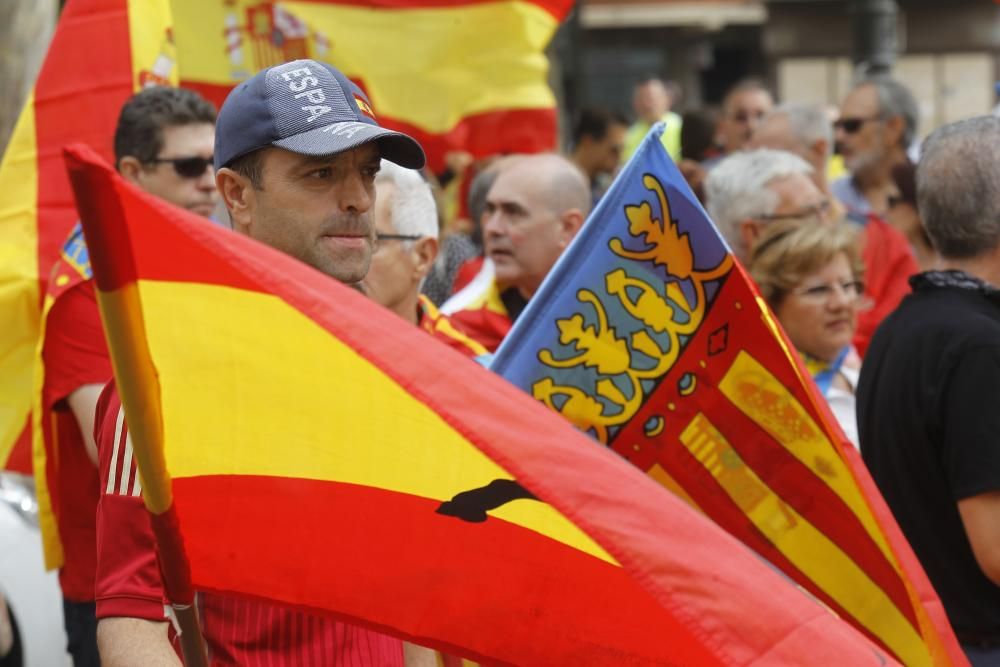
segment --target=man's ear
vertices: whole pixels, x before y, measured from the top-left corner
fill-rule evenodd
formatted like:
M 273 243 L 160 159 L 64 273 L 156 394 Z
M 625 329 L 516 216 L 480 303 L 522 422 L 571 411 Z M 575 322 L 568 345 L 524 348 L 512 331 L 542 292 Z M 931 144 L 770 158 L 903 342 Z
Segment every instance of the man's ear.
M 422 237 L 414 242 L 411 252 L 414 262 L 414 274 L 418 281 L 422 281 L 430 271 L 439 251 L 439 243 L 437 239 L 432 237 Z
M 821 165 L 825 170 L 827 166 L 829 145 L 826 139 L 818 139 L 813 142 L 809 148 L 812 157 L 811 164 Z
M 755 221 L 750 219 L 744 219 L 738 223 L 739 237 L 748 257 L 752 251 L 762 231 L 761 225 Z
M 142 163 L 136 158 L 132 156 L 123 156 L 118 163 L 118 171 L 125 180 L 142 188 L 140 178 L 143 168 Z
M 249 179 L 229 168 L 223 167 L 216 174 L 216 186 L 230 215 L 234 231 L 249 235 L 249 230 L 252 220 L 252 215 L 255 205 L 255 191 Z
M 580 209 L 570 208 L 563 212 L 560 217 L 560 247 L 565 249 L 580 230 L 585 220 L 585 216 Z
M 885 142 L 887 146 L 893 146 L 902 145 L 902 139 L 905 128 L 905 121 L 903 117 L 899 115 L 895 115 L 888 118 L 885 122 L 886 133 L 885 134 Z M 903 146 L 904 150 L 909 147 Z

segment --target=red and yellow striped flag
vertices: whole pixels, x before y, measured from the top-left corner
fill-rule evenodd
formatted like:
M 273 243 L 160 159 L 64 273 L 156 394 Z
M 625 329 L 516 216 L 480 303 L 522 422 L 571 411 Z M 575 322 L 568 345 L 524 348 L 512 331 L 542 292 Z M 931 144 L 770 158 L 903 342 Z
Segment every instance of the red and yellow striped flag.
M 365 89 L 381 124 L 411 134 L 423 144 L 432 170 L 441 171 L 446 151 L 466 150 L 478 157 L 504 153 L 550 150 L 557 146 L 556 102 L 547 81 L 548 63 L 544 50 L 573 0 L 315 0 L 291 2 L 172 0 L 182 85 L 193 88 L 220 104 L 231 87 L 262 68 L 297 58 L 310 58 L 330 62 Z
M 35 355 L 48 272 L 77 217 L 61 158 L 61 147 L 73 141 L 85 141 L 99 148 L 102 155 L 111 157 L 113 132 L 122 102 L 144 83 L 177 81 L 169 35 L 169 8 L 166 0 L 71 0 L 66 4 L 37 81 L 22 111 L 0 167 L 0 313 L 4 325 L 0 329 L 0 466 L 25 472 L 32 468 L 27 425 L 31 405 Z
M 148 506 L 159 526 L 178 521 L 195 588 L 257 596 L 339 617 L 473 659 L 516 664 L 675 665 L 894 664 L 891 658 L 730 537 L 615 454 L 595 444 L 529 396 L 354 292 L 288 256 L 163 204 L 126 184 L 89 149 L 68 150 L 70 172 L 91 254 L 99 302 Z

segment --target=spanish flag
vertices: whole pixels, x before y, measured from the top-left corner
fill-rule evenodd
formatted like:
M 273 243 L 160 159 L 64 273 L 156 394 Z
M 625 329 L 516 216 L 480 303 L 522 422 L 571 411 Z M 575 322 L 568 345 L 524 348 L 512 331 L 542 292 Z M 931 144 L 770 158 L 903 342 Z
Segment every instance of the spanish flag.
M 595 445 L 566 422 L 511 385 L 350 289 L 287 256 L 162 203 L 128 185 L 86 146 L 68 149 L 67 158 L 87 240 L 117 381 L 142 479 L 142 492 L 156 526 L 178 525 L 184 549 L 161 545 L 160 554 L 185 554 L 193 588 L 256 596 L 365 625 L 458 655 L 492 663 L 525 664 L 652 665 L 893 664 L 890 657 L 733 539 L 612 452 Z M 186 567 L 161 563 L 167 576 Z
M 22 111 L 0 165 L 0 303 L 0 466 L 28 473 L 32 467 L 27 424 L 31 405 L 35 357 L 48 274 L 77 218 L 61 157 L 62 146 L 73 141 L 88 141 L 109 159 L 112 153 L 112 138 L 120 107 L 128 97 L 145 83 L 176 83 L 167 0 L 70 0 L 65 6 L 37 80 Z
M 231 87 L 263 68 L 300 57 L 328 61 L 365 89 L 380 124 L 411 134 L 424 146 L 431 168 L 440 172 L 447 151 L 466 150 L 479 157 L 505 153 L 550 150 L 557 146 L 556 102 L 548 83 L 548 63 L 544 51 L 559 24 L 574 3 L 570 0 L 319 0 L 291 2 L 172 0 L 182 85 L 195 89 L 220 105 Z
M 846 439 L 782 330 L 659 142 L 660 124 L 648 135 L 505 339 L 491 368 L 561 414 L 746 544 L 905 664 L 915 666 L 966 664 L 937 596 L 852 445 Z

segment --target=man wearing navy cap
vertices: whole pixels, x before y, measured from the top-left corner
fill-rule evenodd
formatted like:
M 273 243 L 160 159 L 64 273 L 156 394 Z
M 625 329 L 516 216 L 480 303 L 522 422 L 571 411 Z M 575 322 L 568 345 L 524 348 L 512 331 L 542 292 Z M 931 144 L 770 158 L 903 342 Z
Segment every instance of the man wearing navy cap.
M 333 67 L 311 60 L 299 60 L 266 69 L 232 90 L 218 115 L 214 155 L 217 183 L 235 230 L 280 250 L 345 283 L 358 285 L 367 273 L 376 240 L 372 214 L 375 198 L 374 179 L 383 158 L 408 168 L 421 168 L 426 160 L 418 143 L 408 136 L 380 127 L 364 93 Z M 176 638 L 167 621 L 153 537 L 139 493 L 127 484 L 108 483 L 121 478 L 136 479 L 127 428 L 119 414 L 119 400 L 111 385 L 101 398 L 96 422 L 101 458 L 101 501 L 98 516 L 98 640 L 104 665 L 178 665 Z M 334 665 L 403 665 L 405 649 L 399 639 L 264 601 L 199 591 L 197 603 L 211 664 Z M 434 656 L 428 651 L 407 646 L 406 664 L 417 664 Z

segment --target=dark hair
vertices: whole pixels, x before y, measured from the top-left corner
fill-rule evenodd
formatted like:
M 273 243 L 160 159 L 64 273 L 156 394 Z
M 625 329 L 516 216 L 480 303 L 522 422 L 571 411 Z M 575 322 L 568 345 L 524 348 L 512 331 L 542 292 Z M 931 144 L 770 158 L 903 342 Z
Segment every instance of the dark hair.
M 719 115 L 716 109 L 709 107 L 683 113 L 680 134 L 681 157 L 700 162 L 710 157 L 715 148 L 716 129 Z
M 722 100 L 722 109 L 724 113 L 728 106 L 730 99 L 738 93 L 750 91 L 759 91 L 764 93 L 773 98 L 773 94 L 767 85 L 762 80 L 751 77 L 739 80 L 727 89 Z
M 242 176 L 248 179 L 255 190 L 263 190 L 263 174 L 264 156 L 268 147 L 262 147 L 235 158 L 226 166 Z
M 622 114 L 605 108 L 597 107 L 589 107 L 581 110 L 573 127 L 572 138 L 573 145 L 577 145 L 585 135 L 599 141 L 603 139 L 612 125 L 628 126 L 628 122 Z
M 216 119 L 216 107 L 192 90 L 157 86 L 144 89 L 131 97 L 121 109 L 114 137 L 114 146 L 116 165 L 126 156 L 132 156 L 142 162 L 147 162 L 157 157 L 163 146 L 163 129 L 167 127 L 204 123 L 214 124 Z

